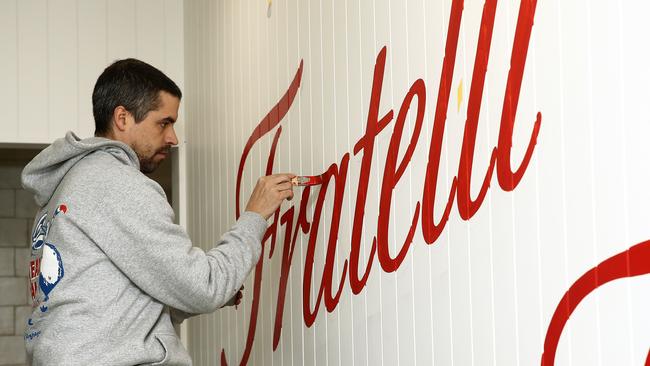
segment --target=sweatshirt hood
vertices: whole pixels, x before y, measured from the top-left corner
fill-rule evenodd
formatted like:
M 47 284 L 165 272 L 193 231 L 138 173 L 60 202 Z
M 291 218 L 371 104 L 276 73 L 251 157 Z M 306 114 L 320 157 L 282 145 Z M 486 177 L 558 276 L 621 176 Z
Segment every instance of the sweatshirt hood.
M 64 138 L 59 139 L 42 151 L 24 168 L 21 178 L 23 187 L 34 194 L 35 200 L 39 207 L 45 206 L 49 201 L 61 181 L 72 167 L 85 156 L 99 150 L 107 152 L 126 165 L 130 165 L 139 170 L 139 160 L 135 152 L 126 143 L 101 137 L 94 137 L 81 139 L 72 132 L 68 132 Z

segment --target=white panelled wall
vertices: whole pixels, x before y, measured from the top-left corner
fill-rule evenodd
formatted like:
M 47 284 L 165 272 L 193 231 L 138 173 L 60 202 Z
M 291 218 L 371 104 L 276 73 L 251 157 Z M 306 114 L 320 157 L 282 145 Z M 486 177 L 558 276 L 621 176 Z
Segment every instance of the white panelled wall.
M 243 304 L 190 320 L 190 350 L 197 365 L 238 364 L 243 360 L 252 365 L 523 365 L 540 364 L 546 346 L 547 364 L 580 365 L 643 365 L 649 355 L 650 339 L 650 287 L 648 243 L 625 251 L 650 237 L 647 210 L 650 200 L 648 90 L 647 1 L 529 1 L 392 1 L 201 0 L 184 2 L 187 110 L 189 232 L 207 250 L 235 220 L 237 206 L 243 207 L 257 177 L 265 173 L 274 138 L 280 129 L 272 172 L 324 173 L 332 163 L 341 169 L 350 158 L 338 201 L 332 179 L 320 208 L 318 186 L 302 199 L 304 188 L 297 188 L 295 199 L 281 208 L 281 218 L 293 211 L 292 240 L 300 210 L 312 227 L 301 226 L 290 261 L 286 245 L 287 221 L 277 220 L 277 236 L 272 250 L 272 236 L 266 241 L 261 264 L 247 282 Z M 462 193 L 454 193 L 449 217 L 439 237 L 423 234 L 424 225 L 430 230 L 431 218 L 425 212 L 433 201 L 435 224 L 440 221 L 456 176 L 459 188 L 468 170 L 459 168 L 466 124 L 470 104 L 480 108 L 469 196 L 477 202 L 476 211 L 462 218 L 467 204 Z M 512 106 L 515 96 L 504 99 L 510 73 L 515 73 L 517 59 L 525 61 L 512 139 L 512 154 L 498 159 L 485 197 L 478 196 L 495 146 L 500 156 L 509 150 L 509 139 L 499 142 L 504 106 Z M 350 281 L 355 231 L 360 241 L 358 274 L 364 274 L 373 241 L 389 212 L 385 246 L 374 253 L 367 283 L 359 287 Z M 364 154 L 368 154 L 367 122 L 393 110 L 393 118 L 374 140 L 365 206 L 357 193 L 363 190 L 362 168 Z M 385 165 L 392 155 L 399 167 L 417 128 L 417 103 L 424 105 L 421 131 L 413 143 L 412 155 L 392 191 L 380 197 L 387 176 Z M 520 181 L 509 189 L 508 162 L 515 171 L 524 159 L 538 111 L 542 115 L 539 133 Z M 412 85 L 426 88 L 426 100 L 413 97 L 400 140 L 396 134 L 399 109 Z M 375 68 L 384 46 L 386 59 L 376 112 L 370 109 Z M 426 165 L 438 161 L 430 145 L 441 149 L 436 195 L 423 197 L 425 181 L 434 181 Z M 517 24 L 534 18 L 532 33 L 511 59 Z M 491 41 L 478 48 L 482 57 L 476 57 L 482 21 L 496 5 Z M 289 265 L 281 322 L 275 323 L 284 258 Z M 400 251 L 417 210 L 413 241 L 402 262 L 390 262 Z M 326 285 L 313 324 L 310 316 L 316 305 L 323 275 L 332 272 L 332 289 Z M 480 92 L 480 67 L 475 71 L 475 60 L 487 61 L 484 89 Z M 455 62 L 442 80 L 443 61 L 455 55 Z M 238 170 L 243 157 L 240 198 L 236 203 Z M 610 257 L 604 265 L 573 287 L 580 277 Z M 449 104 L 445 109 L 440 86 L 450 89 Z M 457 24 L 459 41 L 448 43 L 449 35 Z M 358 207 L 364 208 L 363 220 L 354 224 Z M 566 291 L 571 291 L 572 302 L 559 304 Z M 340 226 L 336 226 L 335 204 L 340 203 Z M 322 215 L 317 230 L 312 222 L 319 211 Z M 341 298 L 335 296 L 343 274 Z M 275 350 L 274 331 L 281 330 Z
M 148 62 L 164 71 L 183 89 L 184 84 L 183 17 L 183 0 L 173 0 L 2 0 L 0 4 L 0 43 L 3 52 L 0 58 L 0 105 L 3 115 L 0 125 L 0 143 L 49 143 L 62 136 L 70 129 L 82 137 L 92 136 L 94 132 L 91 97 L 95 81 L 105 67 L 117 59 L 132 57 Z

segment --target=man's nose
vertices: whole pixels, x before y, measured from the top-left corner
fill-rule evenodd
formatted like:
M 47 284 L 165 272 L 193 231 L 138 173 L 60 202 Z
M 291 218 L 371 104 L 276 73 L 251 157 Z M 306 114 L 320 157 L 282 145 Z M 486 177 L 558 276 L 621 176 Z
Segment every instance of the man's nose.
M 166 144 L 174 146 L 178 144 L 178 141 L 176 133 L 174 129 L 173 124 L 166 135 Z

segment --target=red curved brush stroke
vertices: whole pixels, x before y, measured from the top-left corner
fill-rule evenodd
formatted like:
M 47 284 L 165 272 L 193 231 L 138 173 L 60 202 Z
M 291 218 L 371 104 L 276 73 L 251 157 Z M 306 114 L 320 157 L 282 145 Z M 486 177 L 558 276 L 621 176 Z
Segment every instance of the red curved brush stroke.
M 248 154 L 256 142 L 262 137 L 278 125 L 287 113 L 292 104 L 300 86 L 303 67 L 303 60 L 301 60 L 299 67 L 288 89 L 279 101 L 265 117 L 259 123 L 249 138 L 242 153 L 238 170 L 236 189 L 236 218 L 238 219 L 240 215 L 240 195 L 241 181 L 243 174 L 243 170 Z M 256 265 L 255 276 L 254 294 L 246 346 L 239 365 L 246 365 L 250 356 L 254 339 L 257 322 L 257 314 L 259 307 L 259 297 L 261 282 L 256 279 L 260 278 L 264 261 L 261 258 Z M 282 129 L 281 125 L 276 132 L 273 141 L 266 170 L 267 175 L 272 174 L 273 160 L 275 151 Z M 270 252 L 271 254 L 275 245 L 275 227 L 273 224 L 265 233 L 262 243 L 262 253 L 264 253 L 264 246 L 269 237 L 272 237 Z M 224 348 L 221 352 L 221 365 L 228 365 Z M 275 215 L 274 222 L 278 222 L 279 208 Z
M 619 254 L 607 259 L 587 272 L 576 281 L 565 294 L 556 308 L 548 328 L 544 344 L 544 350 L 541 361 L 541 366 L 550 366 L 554 365 L 556 351 L 561 334 L 572 313 L 583 299 L 599 287 L 611 281 L 623 278 L 632 277 L 646 274 L 650 274 L 650 240 L 640 243 Z M 650 352 L 644 365 L 650 366 Z
M 300 86 L 303 67 L 303 61 L 302 59 L 293 80 L 288 89 L 279 101 L 265 117 L 261 120 L 252 133 L 247 142 L 243 150 L 238 169 L 236 187 L 236 218 L 238 219 L 240 215 L 240 191 L 241 181 L 243 174 L 243 170 L 248 154 L 257 140 L 258 140 L 280 123 L 288 111 L 295 97 Z

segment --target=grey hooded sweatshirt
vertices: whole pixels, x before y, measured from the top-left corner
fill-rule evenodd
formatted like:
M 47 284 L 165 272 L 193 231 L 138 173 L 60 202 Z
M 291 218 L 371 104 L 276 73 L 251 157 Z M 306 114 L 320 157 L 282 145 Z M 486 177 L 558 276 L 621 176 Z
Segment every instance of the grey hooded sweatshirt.
M 267 227 L 266 219 L 256 213 L 245 212 L 228 232 L 207 252 L 193 246 L 185 231 L 174 223 L 174 215 L 160 186 L 139 171 L 139 161 L 134 151 L 127 144 L 103 138 L 80 139 L 70 132 L 44 150 L 27 165 L 22 174 L 23 186 L 34 194 L 40 209 L 32 230 L 30 273 L 30 288 L 34 306 L 24 336 L 31 365 L 191 365 L 192 361 L 174 331 L 172 320 L 182 319 L 194 314 L 213 312 L 233 298 L 258 260 L 261 252 L 260 242 Z

